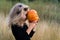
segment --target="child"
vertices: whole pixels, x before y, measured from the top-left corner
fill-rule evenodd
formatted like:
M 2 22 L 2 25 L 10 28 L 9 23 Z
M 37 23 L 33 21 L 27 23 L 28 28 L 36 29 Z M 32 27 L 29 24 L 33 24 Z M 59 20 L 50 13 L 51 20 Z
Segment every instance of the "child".
M 8 16 L 9 19 L 8 24 L 9 22 L 9 26 L 11 26 L 11 29 L 14 36 L 16 40 L 31 40 L 29 39 L 33 36 L 34 32 L 33 29 L 34 29 L 37 23 L 37 21 L 31 22 L 29 22 L 29 26 L 25 23 L 27 19 L 25 18 L 27 18 L 26 15 L 30 8 L 28 8 L 30 7 L 26 5 L 21 3 L 16 3 L 18 4 L 14 5 L 9 14 L 9 18 Z

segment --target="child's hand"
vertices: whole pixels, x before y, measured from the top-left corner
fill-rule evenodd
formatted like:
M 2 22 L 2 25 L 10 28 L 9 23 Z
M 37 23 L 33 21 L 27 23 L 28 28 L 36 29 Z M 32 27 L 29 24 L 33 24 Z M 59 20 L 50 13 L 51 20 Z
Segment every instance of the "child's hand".
M 36 27 L 37 23 L 37 21 L 33 21 L 35 22 L 30 22 L 29 25 L 28 29 L 26 31 L 29 35 L 30 33 L 32 30 L 32 29 Z

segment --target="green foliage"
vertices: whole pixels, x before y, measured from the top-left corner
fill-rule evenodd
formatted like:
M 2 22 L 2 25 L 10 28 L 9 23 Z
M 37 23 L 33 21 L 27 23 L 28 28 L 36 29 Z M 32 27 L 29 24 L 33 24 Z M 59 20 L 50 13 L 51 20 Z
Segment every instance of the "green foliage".
M 59 19 L 60 21 L 60 2 L 58 5 L 57 1 L 58 3 L 58 0 L 12 0 L 14 1 L 10 0 L 9 1 L 7 0 L 0 0 L 0 11 L 4 12 L 5 15 L 8 14 L 13 5 L 17 3 L 18 2 L 20 2 L 28 5 L 32 8 L 36 10 L 37 10 L 38 13 L 40 18 L 40 19 L 44 20 L 42 19 L 47 20 L 51 20 L 49 21 L 54 20 L 60 23 Z
M 27 3 L 29 1 L 27 0 L 8 0 L 6 1 L 16 2 L 20 2 Z

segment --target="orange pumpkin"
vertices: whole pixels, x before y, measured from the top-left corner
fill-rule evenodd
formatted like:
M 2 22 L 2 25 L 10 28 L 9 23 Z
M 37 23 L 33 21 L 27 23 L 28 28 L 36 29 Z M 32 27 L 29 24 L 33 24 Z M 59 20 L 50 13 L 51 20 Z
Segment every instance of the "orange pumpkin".
M 37 21 L 38 21 L 39 17 L 38 16 L 37 11 L 32 9 L 33 10 L 29 10 L 27 14 L 27 18 L 30 22 Z

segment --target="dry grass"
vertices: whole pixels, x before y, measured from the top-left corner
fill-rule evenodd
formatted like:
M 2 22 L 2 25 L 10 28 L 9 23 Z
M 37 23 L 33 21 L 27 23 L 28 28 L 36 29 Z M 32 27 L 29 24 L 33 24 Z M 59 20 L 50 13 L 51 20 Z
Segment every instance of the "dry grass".
M 0 14 L 0 40 L 14 40 L 14 38 L 11 31 L 7 25 L 5 17 L 3 14 Z
M 43 21 L 39 23 L 35 34 L 32 39 L 33 40 L 60 40 L 60 31 L 59 33 L 60 30 L 60 26 L 59 28 L 60 25 L 54 22 L 50 22 L 52 23 L 45 21 Z
M 40 21 L 37 26 L 36 32 L 32 38 L 31 40 L 60 40 L 60 25 L 54 21 L 51 22 L 47 21 Z M 7 25 L 5 20 L 5 16 L 1 14 L 0 15 L 0 40 L 15 40 L 13 36 L 11 31 Z

